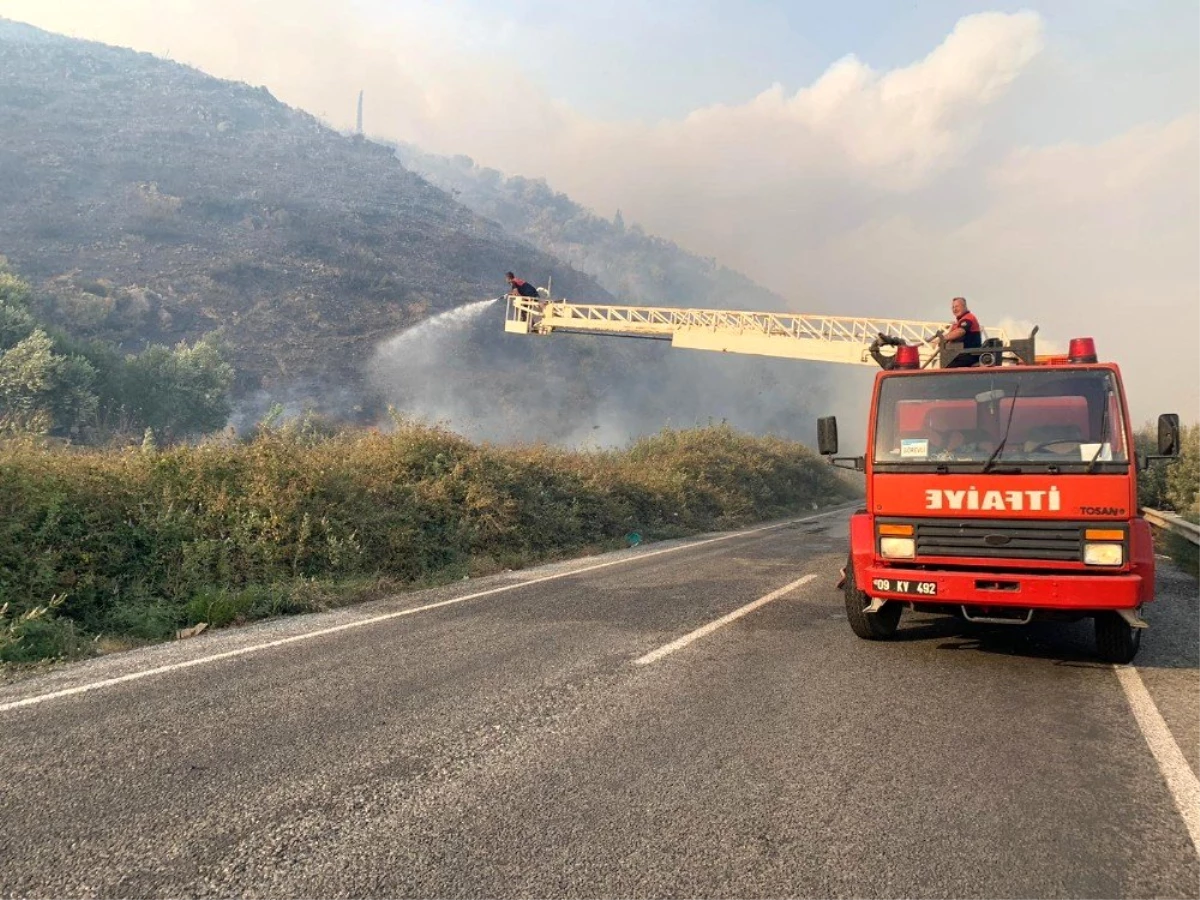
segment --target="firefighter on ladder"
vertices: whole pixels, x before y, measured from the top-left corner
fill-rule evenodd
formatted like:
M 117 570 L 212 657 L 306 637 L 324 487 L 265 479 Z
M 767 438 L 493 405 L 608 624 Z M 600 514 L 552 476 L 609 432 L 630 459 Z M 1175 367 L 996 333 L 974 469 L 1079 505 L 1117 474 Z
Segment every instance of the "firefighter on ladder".
M 541 298 L 537 289 L 532 283 L 517 277 L 512 271 L 508 271 L 505 276 L 509 289 L 506 295 L 511 298 L 517 297 L 535 301 L 536 305 L 536 310 L 520 308 L 515 311 L 517 321 L 528 321 L 532 319 L 532 314 L 541 312 L 544 302 Z M 514 314 L 510 300 L 510 315 Z
M 536 287 L 527 281 L 516 277 L 512 271 L 506 272 L 506 279 L 509 286 L 508 296 L 522 296 L 537 299 L 539 295 Z

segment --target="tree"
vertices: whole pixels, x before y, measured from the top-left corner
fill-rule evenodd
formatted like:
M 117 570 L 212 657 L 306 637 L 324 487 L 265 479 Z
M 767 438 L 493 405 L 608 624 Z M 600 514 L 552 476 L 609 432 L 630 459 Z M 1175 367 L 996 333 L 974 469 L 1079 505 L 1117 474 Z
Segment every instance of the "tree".
M 1168 505 L 1167 494 L 1167 466 L 1160 464 L 1154 464 L 1138 472 L 1138 504 L 1144 507 L 1155 509 Z M 1157 428 L 1148 422 L 1135 432 L 1135 446 L 1138 453 L 1149 456 L 1157 453 Z
M 1181 450 L 1179 459 L 1172 463 L 1166 471 L 1166 498 L 1171 507 L 1181 514 L 1200 514 L 1200 498 L 1197 493 L 1200 489 L 1200 424 L 1194 424 L 1181 429 Z
M 25 283 L 11 274 L 4 265 L 2 256 L 0 259 L 0 350 L 7 350 L 30 335 L 38 325 L 29 311 L 29 291 Z
M 88 440 L 86 429 L 141 433 L 150 427 L 160 434 L 178 437 L 223 428 L 231 411 L 230 392 L 235 375 L 214 338 L 204 339 L 190 346 L 183 342 L 173 349 L 156 344 L 139 355 L 122 356 L 113 346 L 82 342 L 65 334 L 50 334 L 40 326 L 30 310 L 31 294 L 27 284 L 10 272 L 0 257 L 0 431 L 63 435 Z
M 92 388 L 97 372 L 83 357 L 55 354 L 53 341 L 42 328 L 36 328 L 29 336 L 0 353 L 0 430 L 10 432 L 78 434 L 81 428 L 95 421 L 98 399 Z
M 4 258 L 0 256 L 0 305 L 9 305 L 27 309 L 30 297 L 30 292 L 26 283 L 11 272 L 6 263 Z
M 1171 509 L 1181 514 L 1200 515 L 1200 500 L 1197 495 L 1200 490 L 1200 423 L 1181 428 L 1181 445 L 1179 458 L 1167 464 L 1153 464 L 1138 474 L 1139 504 L 1146 507 Z M 1157 426 L 1147 422 L 1135 434 L 1137 451 L 1147 455 L 1157 454 Z
M 78 433 L 81 427 L 94 421 L 98 402 L 94 389 L 96 371 L 84 357 L 60 352 L 59 342 L 40 327 L 29 310 L 30 292 L 27 284 L 11 273 L 0 259 L 0 424 L 3 431 Z
M 52 431 L 79 439 L 83 437 L 84 429 L 95 425 L 99 406 L 99 399 L 95 389 L 97 374 L 95 367 L 81 355 L 59 356 L 60 361 L 56 369 L 54 384 L 48 396 L 48 402 L 53 422 Z
M 229 395 L 234 379 L 234 370 L 223 358 L 215 340 L 205 339 L 190 347 L 182 342 L 173 349 L 160 345 L 153 345 L 137 356 L 127 358 L 124 397 L 136 425 L 141 428 L 153 428 L 156 433 L 180 436 L 215 430 L 224 426 L 232 410 Z
M 61 358 L 52 353 L 52 340 L 39 327 L 32 334 L 0 353 L 0 431 L 47 433 L 54 423 L 49 401 L 49 393 L 55 381 Z

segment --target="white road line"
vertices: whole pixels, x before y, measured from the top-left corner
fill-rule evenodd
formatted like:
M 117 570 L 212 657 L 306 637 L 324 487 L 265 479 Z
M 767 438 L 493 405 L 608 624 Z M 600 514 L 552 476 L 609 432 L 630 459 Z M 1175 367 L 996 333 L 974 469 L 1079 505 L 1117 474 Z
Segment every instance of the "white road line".
M 818 575 L 808 574 L 787 585 L 677 639 L 635 660 L 634 665 L 647 665 L 656 662 L 672 652 L 680 649 L 770 602 L 783 596 L 800 586 L 815 579 Z
M 1161 771 L 1174 801 L 1187 828 L 1195 850 L 1200 855 L 1200 780 L 1192 770 L 1145 686 L 1135 667 L 1115 667 L 1115 670 L 1138 724 Z
M 652 557 L 816 520 L 847 511 L 852 507 L 840 507 L 815 515 L 776 523 L 599 563 L 573 570 L 540 577 L 471 594 L 296 635 L 154 668 L 0 704 L 0 713 L 61 698 L 85 693 L 116 685 L 258 652 L 379 623 L 439 608 L 462 603 L 540 583 L 573 576 Z

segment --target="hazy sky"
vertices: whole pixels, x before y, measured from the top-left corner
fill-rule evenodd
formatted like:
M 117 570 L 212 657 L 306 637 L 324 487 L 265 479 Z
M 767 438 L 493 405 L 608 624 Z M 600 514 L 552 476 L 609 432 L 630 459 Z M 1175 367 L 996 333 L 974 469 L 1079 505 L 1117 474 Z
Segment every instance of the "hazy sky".
M 1136 3 L 1066 0 L 1011 6 L 936 1 L 919 3 L 672 0 L 602 2 L 345 0 L 0 0 L 0 15 L 63 33 L 154 52 L 224 77 L 268 86 L 276 96 L 346 129 L 352 125 L 357 91 L 365 88 L 367 133 L 415 142 L 433 152 L 462 153 L 509 173 L 540 177 L 606 216 L 620 208 L 626 219 L 744 272 L 805 311 L 943 318 L 953 295 L 965 294 L 984 324 L 1038 322 L 1047 337 L 1094 335 L 1104 358 L 1121 360 L 1136 421 L 1173 409 L 1195 422 L 1200 411 L 1200 5 L 1193 0 Z

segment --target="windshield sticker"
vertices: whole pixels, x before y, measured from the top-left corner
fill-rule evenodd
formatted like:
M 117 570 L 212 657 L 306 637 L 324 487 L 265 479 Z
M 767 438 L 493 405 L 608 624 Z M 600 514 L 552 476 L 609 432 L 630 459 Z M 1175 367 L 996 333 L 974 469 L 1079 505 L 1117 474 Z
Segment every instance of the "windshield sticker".
M 1081 461 L 1090 462 L 1094 459 L 1101 462 L 1111 462 L 1113 459 L 1111 443 L 1107 442 L 1102 444 L 1098 443 L 1082 443 L 1080 446 L 1080 455 Z
M 929 443 L 928 439 L 901 439 L 901 458 L 919 458 L 923 459 L 928 457 L 928 447 Z

